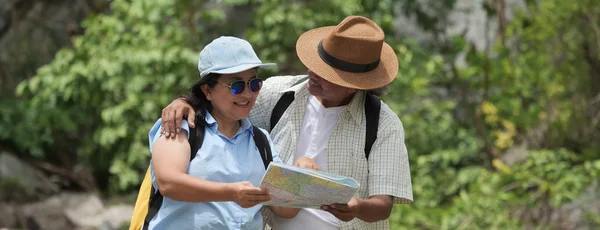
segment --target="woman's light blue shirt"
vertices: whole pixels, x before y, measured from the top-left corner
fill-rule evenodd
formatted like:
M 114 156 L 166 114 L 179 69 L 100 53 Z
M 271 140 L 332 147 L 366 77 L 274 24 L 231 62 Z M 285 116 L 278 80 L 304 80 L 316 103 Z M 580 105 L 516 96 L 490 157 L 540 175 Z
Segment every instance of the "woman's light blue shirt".
M 212 115 L 207 113 L 206 120 L 207 124 L 203 144 L 189 165 L 187 174 L 214 182 L 223 182 L 227 183 L 247 181 L 258 187 L 265 172 L 264 166 L 252 136 L 253 128 L 247 119 L 242 120 L 240 130 L 230 139 L 224 136 L 218 129 L 218 125 Z M 162 205 L 158 213 L 150 222 L 149 229 L 262 229 L 262 217 L 259 210 L 263 205 L 257 205 L 250 208 L 242 208 L 234 202 L 201 202 L 197 203 L 177 201 L 164 197 Z M 152 149 L 153 143 L 161 136 L 159 132 L 163 121 L 159 119 L 149 132 L 150 148 Z M 271 138 L 265 130 L 261 129 L 268 139 L 273 155 L 273 161 L 281 162 L 275 151 Z M 184 119 L 182 126 L 189 138 L 189 125 Z M 153 186 L 157 188 L 156 179 L 152 168 L 152 178 Z

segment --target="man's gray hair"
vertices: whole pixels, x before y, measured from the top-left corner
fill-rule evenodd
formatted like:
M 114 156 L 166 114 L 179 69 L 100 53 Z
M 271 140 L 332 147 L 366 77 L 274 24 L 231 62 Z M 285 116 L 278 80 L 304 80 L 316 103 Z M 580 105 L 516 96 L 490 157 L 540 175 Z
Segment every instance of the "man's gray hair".
M 388 93 L 389 91 L 389 84 L 382 87 L 374 89 L 368 90 L 367 89 L 367 93 L 373 94 L 374 95 L 380 97 Z

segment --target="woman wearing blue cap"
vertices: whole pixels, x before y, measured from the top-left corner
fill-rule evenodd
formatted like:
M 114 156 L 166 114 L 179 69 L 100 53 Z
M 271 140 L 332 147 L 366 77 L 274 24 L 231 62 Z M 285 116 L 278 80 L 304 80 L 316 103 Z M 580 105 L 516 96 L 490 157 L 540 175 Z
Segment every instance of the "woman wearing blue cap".
M 221 37 L 208 44 L 200 53 L 198 68 L 201 78 L 191 89 L 187 99 L 199 115 L 198 120 L 205 128 L 202 147 L 193 156 L 188 141 L 190 130 L 186 121 L 182 121 L 182 129 L 187 132 L 180 132 L 175 139 L 167 138 L 161 133 L 162 119 L 158 120 L 149 133 L 152 156 L 152 183 L 164 197 L 161 207 L 149 224 L 148 229 L 261 229 L 263 225 L 259 204 L 270 199 L 268 192 L 258 186 L 266 169 L 253 140 L 253 128 L 247 118 L 262 86 L 262 80 L 258 78 L 257 69 L 276 65 L 269 63 L 262 63 L 247 41 L 233 37 Z M 282 217 L 291 218 L 297 213 L 297 209 L 269 207 L 276 214 Z M 260 129 L 267 137 L 270 147 L 274 150 L 272 142 L 266 131 Z M 273 161 L 281 162 L 277 154 L 272 153 Z

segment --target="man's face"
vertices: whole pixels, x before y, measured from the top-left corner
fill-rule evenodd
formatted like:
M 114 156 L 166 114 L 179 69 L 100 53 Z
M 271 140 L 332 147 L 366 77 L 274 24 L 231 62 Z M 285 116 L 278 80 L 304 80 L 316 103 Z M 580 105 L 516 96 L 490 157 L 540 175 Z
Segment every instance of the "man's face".
M 308 69 L 308 74 L 309 78 L 308 87 L 310 94 L 316 97 L 327 107 L 328 107 L 325 102 L 329 102 L 334 104 L 331 106 L 337 106 L 344 105 L 348 98 L 352 96 L 357 90 L 337 85 L 325 80 L 312 71 Z

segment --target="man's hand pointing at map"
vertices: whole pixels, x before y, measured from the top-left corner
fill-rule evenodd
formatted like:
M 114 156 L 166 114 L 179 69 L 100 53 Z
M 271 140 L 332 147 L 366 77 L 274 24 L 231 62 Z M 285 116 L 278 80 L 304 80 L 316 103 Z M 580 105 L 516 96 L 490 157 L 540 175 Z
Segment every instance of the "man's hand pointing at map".
M 315 161 L 312 159 L 308 157 L 300 157 L 295 163 L 294 165 L 298 167 L 312 169 L 316 170 L 320 170 Z

